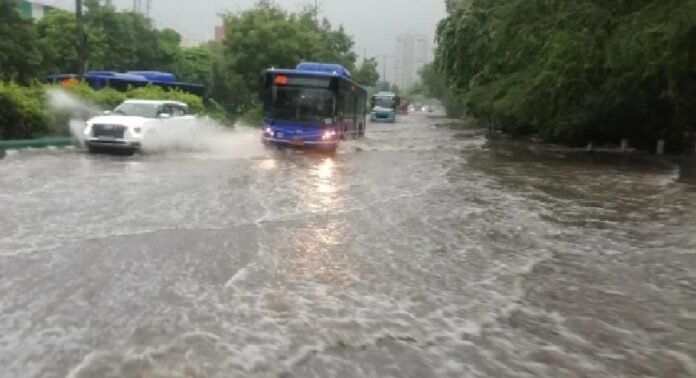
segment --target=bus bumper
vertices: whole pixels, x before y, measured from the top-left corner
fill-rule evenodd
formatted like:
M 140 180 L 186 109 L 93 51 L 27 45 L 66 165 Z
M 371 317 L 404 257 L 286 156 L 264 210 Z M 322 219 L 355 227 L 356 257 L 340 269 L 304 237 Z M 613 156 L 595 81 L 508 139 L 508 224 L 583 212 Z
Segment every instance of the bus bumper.
M 386 113 L 374 113 L 373 111 L 370 118 L 372 122 L 391 123 L 395 123 L 395 121 L 396 117 L 394 113 L 384 114 Z
M 294 140 L 274 138 L 263 136 L 261 140 L 263 144 L 288 147 L 311 148 L 329 150 L 335 150 L 338 146 L 339 141 L 337 140 L 320 141 L 302 140 Z

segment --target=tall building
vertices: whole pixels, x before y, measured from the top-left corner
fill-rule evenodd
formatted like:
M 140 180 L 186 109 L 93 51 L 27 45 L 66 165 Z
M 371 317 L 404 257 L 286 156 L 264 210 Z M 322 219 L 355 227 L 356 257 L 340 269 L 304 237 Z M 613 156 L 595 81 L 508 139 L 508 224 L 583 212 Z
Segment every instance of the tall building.
M 425 35 L 399 35 L 397 39 L 395 62 L 395 74 L 394 81 L 400 88 L 405 89 L 417 82 L 419 78 L 418 74 L 420 69 L 429 62 L 429 48 L 428 37 Z
M 214 37 L 215 41 L 220 42 L 222 42 L 225 38 L 225 33 L 224 26 L 215 26 L 214 33 Z
M 18 2 L 18 10 L 21 15 L 27 18 L 33 18 L 37 20 L 42 18 L 46 13 L 56 8 L 51 6 L 45 5 L 39 2 L 22 0 Z

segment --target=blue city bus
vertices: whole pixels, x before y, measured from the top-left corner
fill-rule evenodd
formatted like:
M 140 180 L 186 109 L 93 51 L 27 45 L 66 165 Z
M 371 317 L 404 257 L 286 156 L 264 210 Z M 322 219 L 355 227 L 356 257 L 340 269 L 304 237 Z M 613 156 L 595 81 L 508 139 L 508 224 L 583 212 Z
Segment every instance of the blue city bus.
M 391 92 L 380 92 L 371 97 L 371 122 L 377 122 L 394 123 L 396 122 L 397 110 L 400 106 L 400 100 L 399 96 Z
M 124 73 L 109 71 L 89 71 L 83 75 L 82 80 L 95 90 L 100 90 L 107 87 L 120 91 L 126 91 L 131 87 L 135 88 L 149 85 L 179 90 L 205 98 L 206 94 L 206 88 L 204 85 L 189 83 L 179 82 L 173 74 L 164 72 L 152 71 L 129 71 Z M 77 75 L 73 74 L 58 74 L 48 76 L 44 79 L 47 83 L 56 84 L 69 85 L 79 79 Z
M 316 147 L 328 150 L 335 150 L 342 139 L 357 138 L 364 136 L 366 123 L 367 92 L 359 85 L 351 80 L 350 72 L 339 64 L 313 63 L 301 63 L 294 69 L 270 69 L 266 71 L 263 98 L 263 106 L 262 143 L 283 146 Z

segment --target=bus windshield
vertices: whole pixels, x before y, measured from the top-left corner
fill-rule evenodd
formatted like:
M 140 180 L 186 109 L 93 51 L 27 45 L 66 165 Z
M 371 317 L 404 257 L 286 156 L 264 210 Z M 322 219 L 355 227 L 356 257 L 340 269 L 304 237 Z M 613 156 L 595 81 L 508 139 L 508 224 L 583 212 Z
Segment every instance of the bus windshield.
M 373 100 L 373 107 L 377 106 L 385 108 L 395 108 L 395 98 L 393 97 L 374 97 Z
M 334 115 L 335 96 L 331 90 L 301 87 L 296 87 L 274 86 L 266 108 L 265 117 L 275 119 L 323 125 L 325 119 L 332 119 Z

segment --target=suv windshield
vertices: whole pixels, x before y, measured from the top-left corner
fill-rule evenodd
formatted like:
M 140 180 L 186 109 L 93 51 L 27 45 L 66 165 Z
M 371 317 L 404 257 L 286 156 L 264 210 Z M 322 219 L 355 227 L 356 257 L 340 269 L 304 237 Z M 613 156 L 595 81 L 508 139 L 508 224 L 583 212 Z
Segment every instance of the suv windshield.
M 114 113 L 130 116 L 136 116 L 148 118 L 156 118 L 158 114 L 159 106 L 158 104 L 148 103 L 130 103 L 126 102 L 128 103 L 123 103 L 114 109 Z
M 333 93 L 328 89 L 301 88 L 293 87 L 273 87 L 269 106 L 266 112 L 267 117 L 289 121 L 323 124 L 325 118 L 333 118 L 334 98 Z

